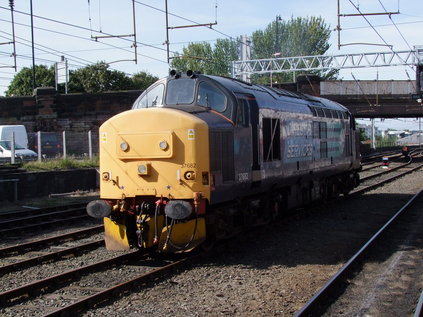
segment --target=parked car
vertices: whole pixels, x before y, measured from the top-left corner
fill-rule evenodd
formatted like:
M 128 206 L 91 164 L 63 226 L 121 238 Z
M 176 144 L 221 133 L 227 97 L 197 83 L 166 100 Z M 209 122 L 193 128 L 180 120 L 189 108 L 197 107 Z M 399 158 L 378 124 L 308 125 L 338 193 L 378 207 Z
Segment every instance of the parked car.
M 14 133 L 15 143 L 26 149 L 28 148 L 28 135 L 26 129 L 24 125 L 0 125 L 0 140 L 12 141 L 12 133 Z
M 60 138 L 56 132 L 41 132 L 41 155 L 48 157 L 55 157 L 61 155 L 63 150 L 62 143 Z M 38 153 L 38 140 L 37 133 L 30 134 L 30 146 L 34 151 Z
M 24 147 L 17 143 L 15 143 L 15 156 L 18 160 L 23 161 L 27 161 L 36 160 L 38 156 L 35 152 Z M 0 158 L 7 159 L 12 157 L 12 141 L 6 140 L 0 140 Z
M 24 125 L 0 125 L 0 158 L 1 162 L 10 160 L 12 155 L 12 139 L 14 135 L 15 147 L 14 145 L 15 153 L 15 158 L 19 161 L 24 161 L 33 160 L 37 159 L 37 155 L 35 152 L 28 149 L 28 135 L 26 129 Z

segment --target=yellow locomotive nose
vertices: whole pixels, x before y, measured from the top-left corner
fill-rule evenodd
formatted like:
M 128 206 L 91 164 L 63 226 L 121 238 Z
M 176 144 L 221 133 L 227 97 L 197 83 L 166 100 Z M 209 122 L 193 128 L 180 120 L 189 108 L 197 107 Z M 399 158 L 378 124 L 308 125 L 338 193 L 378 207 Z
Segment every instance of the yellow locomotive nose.
M 209 198 L 210 196 L 208 184 L 196 181 L 196 175 L 203 175 L 209 172 L 208 128 L 205 122 L 188 113 L 173 109 L 163 108 L 151 108 L 132 110 L 122 113 L 105 122 L 100 129 L 100 152 L 101 198 L 106 199 L 121 199 L 124 194 L 126 198 L 145 195 L 175 199 L 192 199 L 194 192 L 201 192 L 204 197 Z M 161 123 L 166 123 L 166 130 L 162 129 Z

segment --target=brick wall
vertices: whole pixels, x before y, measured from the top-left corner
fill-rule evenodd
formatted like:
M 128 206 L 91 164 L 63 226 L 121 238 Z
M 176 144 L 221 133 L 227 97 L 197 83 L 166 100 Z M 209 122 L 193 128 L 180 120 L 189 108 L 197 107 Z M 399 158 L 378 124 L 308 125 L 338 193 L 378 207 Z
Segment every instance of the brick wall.
M 46 132 L 59 132 L 63 131 L 78 132 L 97 131 L 99 126 L 109 118 L 116 114 L 131 108 L 132 104 L 142 91 L 132 91 L 112 92 L 93 94 L 57 94 L 55 90 L 51 88 L 40 88 L 35 91 L 35 95 L 31 97 L 0 97 L 0 125 L 11 124 L 24 124 L 29 132 L 43 131 Z

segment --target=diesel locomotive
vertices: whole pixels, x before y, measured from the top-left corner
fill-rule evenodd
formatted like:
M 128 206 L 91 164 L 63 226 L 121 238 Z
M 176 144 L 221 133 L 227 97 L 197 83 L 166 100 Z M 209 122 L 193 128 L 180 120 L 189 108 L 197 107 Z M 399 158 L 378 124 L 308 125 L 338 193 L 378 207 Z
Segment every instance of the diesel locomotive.
M 100 127 L 100 200 L 93 201 L 87 207 L 87 213 L 96 218 L 104 218 L 106 248 L 116 250 L 134 247 L 156 249 L 160 252 L 183 252 L 191 250 L 201 244 L 208 245 L 216 240 L 229 237 L 246 227 L 269 222 L 284 210 L 341 194 L 346 194 L 360 183 L 358 173 L 361 167 L 357 132 L 354 119 L 344 106 L 322 98 L 244 82 L 235 79 L 188 72 L 183 74 L 172 71 L 169 76 L 156 82 L 142 93 L 130 110 L 112 117 Z

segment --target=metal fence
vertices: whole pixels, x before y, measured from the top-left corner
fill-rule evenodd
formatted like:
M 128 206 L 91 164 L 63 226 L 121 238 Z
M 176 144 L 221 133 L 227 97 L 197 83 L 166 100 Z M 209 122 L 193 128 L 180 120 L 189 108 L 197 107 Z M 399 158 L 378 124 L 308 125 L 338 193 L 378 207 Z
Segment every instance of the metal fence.
M 38 159 L 65 158 L 69 156 L 78 158 L 83 157 L 87 157 L 91 158 L 95 155 L 98 155 L 99 150 L 98 137 L 98 131 L 78 132 L 71 132 L 67 131 L 59 132 L 44 132 L 40 131 L 38 132 L 28 133 L 28 148 L 38 154 Z

